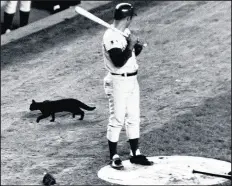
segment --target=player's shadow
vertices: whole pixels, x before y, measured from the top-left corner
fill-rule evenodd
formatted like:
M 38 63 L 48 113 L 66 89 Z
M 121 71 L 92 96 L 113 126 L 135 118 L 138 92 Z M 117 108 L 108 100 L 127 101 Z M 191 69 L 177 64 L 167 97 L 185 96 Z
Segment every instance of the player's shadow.
M 1 47 L 1 66 L 2 70 L 6 65 L 13 63 L 11 62 L 18 63 L 22 62 L 22 55 L 24 60 L 34 59 L 38 54 L 43 52 L 51 48 L 55 47 L 61 43 L 65 44 L 73 40 L 82 35 L 90 36 L 90 38 L 94 36 L 93 34 L 97 35 L 100 30 L 105 30 L 105 28 L 98 24 L 80 15 L 78 15 L 73 18 L 65 20 L 62 22 L 45 29 L 38 32 L 9 43 Z M 109 23 L 111 23 L 113 19 L 113 14 L 115 5 L 121 1 L 112 1 L 104 5 L 103 5 L 92 10 L 90 12 Z M 140 12 L 144 12 L 147 8 L 163 3 L 160 1 L 131 1 L 134 6 L 138 7 L 137 14 L 139 15 Z M 91 32 L 88 31 L 91 30 Z
M 228 157 L 230 157 L 231 147 L 231 90 L 227 90 L 219 95 L 214 97 L 208 98 L 200 105 L 188 110 L 184 113 L 178 114 L 178 113 L 168 122 L 163 125 L 163 127 L 154 129 L 142 135 L 141 142 L 141 146 L 145 152 L 150 156 L 171 155 L 182 155 L 201 156 L 224 160 L 229 162 Z M 227 86 L 229 89 L 231 81 L 229 81 Z

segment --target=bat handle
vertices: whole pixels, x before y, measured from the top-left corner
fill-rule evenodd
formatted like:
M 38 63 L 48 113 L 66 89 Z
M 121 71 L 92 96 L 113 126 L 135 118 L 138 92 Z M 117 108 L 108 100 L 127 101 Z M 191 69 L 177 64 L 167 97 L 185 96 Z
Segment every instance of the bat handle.
M 138 42 L 140 43 L 139 44 L 143 46 L 143 47 L 147 47 L 147 43 Z

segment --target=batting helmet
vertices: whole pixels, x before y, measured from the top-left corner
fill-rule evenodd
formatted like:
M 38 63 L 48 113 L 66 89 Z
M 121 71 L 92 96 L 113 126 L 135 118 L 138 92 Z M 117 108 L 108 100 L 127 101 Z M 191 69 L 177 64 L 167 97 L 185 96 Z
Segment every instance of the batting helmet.
M 121 3 L 117 5 L 115 9 L 114 15 L 114 19 L 116 20 L 120 20 L 124 18 L 129 17 L 132 19 L 133 16 L 137 14 L 134 13 L 134 9 L 132 5 L 128 3 Z

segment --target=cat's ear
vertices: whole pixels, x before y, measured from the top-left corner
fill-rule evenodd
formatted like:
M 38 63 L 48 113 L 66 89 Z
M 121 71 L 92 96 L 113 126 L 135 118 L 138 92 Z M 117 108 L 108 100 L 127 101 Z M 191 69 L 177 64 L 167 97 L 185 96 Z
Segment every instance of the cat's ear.
M 32 103 L 35 103 L 35 100 L 33 98 Z

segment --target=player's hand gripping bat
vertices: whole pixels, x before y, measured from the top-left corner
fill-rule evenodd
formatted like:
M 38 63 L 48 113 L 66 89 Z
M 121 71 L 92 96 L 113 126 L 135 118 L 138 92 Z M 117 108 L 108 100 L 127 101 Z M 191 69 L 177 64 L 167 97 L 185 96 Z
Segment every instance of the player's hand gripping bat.
M 129 36 L 125 33 L 114 27 L 101 19 L 89 12 L 82 8 L 78 6 L 75 7 L 75 12 L 76 12 L 93 21 L 105 27 L 113 30 L 121 34 L 126 37 L 127 37 Z M 142 45 L 145 47 L 148 45 L 145 43 Z

